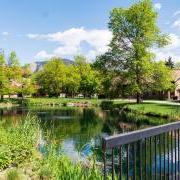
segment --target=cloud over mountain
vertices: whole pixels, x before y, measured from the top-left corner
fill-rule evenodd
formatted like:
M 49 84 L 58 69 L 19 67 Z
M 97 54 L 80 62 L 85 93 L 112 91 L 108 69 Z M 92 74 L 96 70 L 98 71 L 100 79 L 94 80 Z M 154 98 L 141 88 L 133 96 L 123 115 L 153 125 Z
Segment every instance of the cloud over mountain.
M 61 56 L 81 54 L 85 54 L 88 58 L 93 59 L 95 58 L 95 56 L 99 55 L 107 51 L 108 47 L 108 45 L 112 37 L 112 33 L 108 30 L 102 29 L 97 29 L 87 30 L 82 27 L 80 28 L 72 28 L 65 31 L 53 33 L 45 34 L 34 34 L 30 33 L 26 36 L 31 39 L 39 40 L 43 40 L 60 43 L 59 44 L 59 45 L 56 49 L 55 48 L 51 54 L 49 54 L 45 51 L 44 50 L 37 53 L 36 57 L 40 57 L 41 55 L 46 57 L 54 55 L 55 56 Z M 88 50 L 85 51 L 84 43 L 85 43 L 89 46 Z

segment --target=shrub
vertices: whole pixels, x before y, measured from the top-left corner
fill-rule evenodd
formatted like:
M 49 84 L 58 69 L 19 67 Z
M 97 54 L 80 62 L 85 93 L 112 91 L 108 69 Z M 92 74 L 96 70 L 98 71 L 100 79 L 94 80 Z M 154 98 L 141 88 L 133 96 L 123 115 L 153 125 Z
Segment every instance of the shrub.
M 111 110 L 113 107 L 113 101 L 109 101 L 111 100 L 107 101 L 102 101 L 100 106 L 102 106 L 100 107 L 104 110 Z
M 8 146 L 2 145 L 0 145 L 0 169 L 4 169 L 4 168 L 8 167 L 8 165 L 12 162 L 11 155 L 11 151 Z
M 37 118 L 28 114 L 24 121 L 18 127 L 14 128 L 13 126 L 5 127 L 4 128 L 2 124 L 0 124 L 0 130 L 2 130 L 2 134 L 1 132 L 0 135 L 4 135 L 0 137 L 0 169 L 3 169 L 11 165 L 17 166 L 22 163 L 30 159 L 35 151 L 35 146 L 37 142 L 38 136 L 38 130 L 39 126 L 38 123 Z

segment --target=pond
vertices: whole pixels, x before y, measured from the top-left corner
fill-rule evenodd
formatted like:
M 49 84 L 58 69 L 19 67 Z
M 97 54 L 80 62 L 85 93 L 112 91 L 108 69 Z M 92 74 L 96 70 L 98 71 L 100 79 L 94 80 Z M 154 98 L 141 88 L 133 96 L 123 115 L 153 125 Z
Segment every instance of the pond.
M 142 116 L 136 116 L 132 114 L 124 113 L 120 112 L 116 110 L 112 111 L 105 111 L 99 108 L 86 108 L 64 107 L 29 107 L 31 108 L 23 107 L 14 107 L 16 108 L 4 109 L 0 110 L 1 115 L 0 117 L 0 121 L 4 121 L 8 126 L 8 123 L 12 123 L 16 125 L 29 112 L 38 116 L 40 120 L 40 131 L 41 137 L 39 145 L 39 148 L 42 153 L 46 151 L 46 146 L 50 144 L 55 143 L 58 145 L 62 152 L 69 156 L 73 160 L 83 159 L 95 154 L 101 162 L 101 141 L 102 137 L 124 132 L 131 131 L 151 126 L 150 121 L 146 120 L 150 117 Z M 159 119 L 151 118 L 153 123 Z M 135 121 L 136 123 L 132 122 Z

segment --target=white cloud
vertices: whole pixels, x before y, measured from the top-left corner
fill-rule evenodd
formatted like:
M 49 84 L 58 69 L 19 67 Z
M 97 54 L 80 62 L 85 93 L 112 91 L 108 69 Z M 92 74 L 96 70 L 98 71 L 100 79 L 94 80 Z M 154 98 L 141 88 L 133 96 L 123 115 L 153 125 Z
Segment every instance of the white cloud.
M 53 51 L 55 55 L 60 56 L 66 56 L 67 55 L 72 56 L 80 53 L 80 48 L 79 48 L 75 46 L 61 46 L 59 47 Z
M 43 50 L 39 52 L 38 52 L 35 57 L 37 59 L 48 59 L 53 57 L 55 55 L 51 54 L 49 54 L 45 51 Z
M 161 3 L 155 3 L 154 6 L 155 9 L 160 10 L 162 7 Z
M 158 60 L 162 60 L 167 59 L 170 55 L 173 59 L 173 61 L 180 61 L 180 50 L 179 52 L 180 46 L 180 36 L 178 36 L 175 34 L 170 34 L 169 36 L 171 40 L 171 44 L 170 44 L 167 46 L 163 48 L 158 49 L 160 48 L 154 50 L 154 52 L 156 55 L 156 59 Z
M 180 10 L 179 10 L 175 12 L 174 11 L 173 17 L 180 15 Z
M 112 33 L 110 31 L 102 29 L 97 29 L 87 30 L 82 27 L 80 28 L 72 28 L 62 32 L 53 33 L 45 34 L 27 34 L 26 36 L 31 39 L 41 40 L 45 40 L 59 43 L 59 47 L 54 50 L 53 53 L 54 55 L 63 56 L 70 55 L 83 54 L 91 58 L 92 60 L 96 56 L 103 53 L 107 51 L 108 47 L 108 43 L 109 44 L 112 37 Z M 89 48 L 88 51 L 84 54 L 84 48 L 83 44 L 84 42 L 88 44 Z M 88 55 L 91 54 L 91 56 Z
M 51 53 L 47 53 L 47 52 L 43 50 L 37 53 L 35 57 L 37 59 L 46 59 L 50 58 L 54 56 L 66 57 L 69 56 L 73 57 L 74 55 L 81 54 L 85 55 L 88 59 L 93 60 L 97 55 L 102 54 L 108 50 L 108 45 L 112 37 L 112 35 L 110 31 L 106 30 L 96 30 L 98 29 L 90 30 L 86 30 L 83 28 L 73 28 L 63 32 L 59 32 L 50 34 L 32 34 L 28 37 L 32 39 L 43 40 L 45 40 L 59 43 L 58 47 L 54 49 Z M 158 60 L 162 60 L 167 58 L 170 56 L 172 57 L 174 61 L 180 61 L 180 36 L 179 36 L 175 34 L 170 34 L 169 36 L 171 40 L 171 44 L 163 48 L 154 49 L 154 53 L 156 54 L 156 59 Z M 83 42 L 86 42 L 88 45 L 88 49 L 84 47 Z
M 176 27 L 176 28 L 180 29 L 180 19 L 179 19 L 175 21 L 174 22 L 172 26 L 172 27 Z
M 3 36 L 8 36 L 9 34 L 9 33 L 5 31 L 3 32 L 2 33 Z

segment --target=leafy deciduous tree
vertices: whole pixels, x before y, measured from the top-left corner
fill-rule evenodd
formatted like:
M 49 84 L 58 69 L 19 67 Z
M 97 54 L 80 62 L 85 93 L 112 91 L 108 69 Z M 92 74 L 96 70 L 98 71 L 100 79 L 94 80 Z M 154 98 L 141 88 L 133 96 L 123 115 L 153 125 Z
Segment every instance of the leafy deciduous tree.
M 129 83 L 129 87 L 132 91 L 132 93 L 137 95 L 137 103 L 139 103 L 141 99 L 141 95 L 143 94 L 147 87 L 146 85 L 153 81 L 150 79 L 153 71 L 152 65 L 154 56 L 151 51 L 152 47 L 162 47 L 168 43 L 168 37 L 161 32 L 157 25 L 157 14 L 153 8 L 152 2 L 149 0 L 143 0 L 134 4 L 129 8 L 116 8 L 112 10 L 110 17 L 109 28 L 112 32 L 113 36 L 112 40 L 110 44 L 110 51 L 105 54 L 105 59 L 106 67 L 110 67 L 117 71 L 125 71 L 127 79 Z

